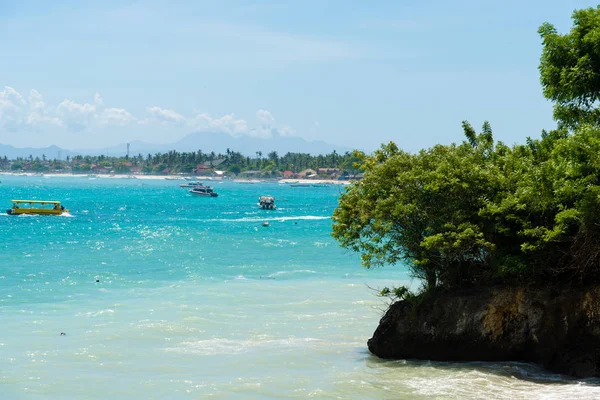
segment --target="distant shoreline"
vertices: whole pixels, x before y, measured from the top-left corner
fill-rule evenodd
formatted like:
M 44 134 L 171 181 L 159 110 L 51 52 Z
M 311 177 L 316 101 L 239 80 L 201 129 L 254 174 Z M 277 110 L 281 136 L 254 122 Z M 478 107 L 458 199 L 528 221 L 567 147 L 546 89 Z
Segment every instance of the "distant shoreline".
M 37 176 L 56 177 L 79 178 L 114 179 L 128 179 L 151 180 L 171 180 L 186 181 L 181 175 L 149 175 L 139 174 L 135 175 L 129 174 L 84 174 L 62 173 L 46 173 L 40 174 L 28 172 L 29 173 L 19 173 L 4 171 L 0 171 L 0 175 L 15 176 Z M 353 181 L 345 180 L 323 179 L 274 179 L 270 178 L 260 179 L 248 179 L 238 178 L 226 179 L 210 177 L 194 176 L 187 177 L 202 181 L 228 181 L 240 183 L 253 183 L 276 182 L 284 184 L 308 184 L 347 185 Z

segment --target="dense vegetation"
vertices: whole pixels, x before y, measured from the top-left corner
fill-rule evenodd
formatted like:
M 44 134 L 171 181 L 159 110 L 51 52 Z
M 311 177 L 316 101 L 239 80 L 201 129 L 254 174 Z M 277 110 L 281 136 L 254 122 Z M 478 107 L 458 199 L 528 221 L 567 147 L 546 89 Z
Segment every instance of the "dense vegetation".
M 402 151 L 393 143 L 384 145 L 372 155 L 358 154 L 365 178 L 352 185 L 341 197 L 334 215 L 333 236 L 345 247 L 361 253 L 363 264 L 367 267 L 401 263 L 408 265 L 415 276 L 423 281 L 425 289 L 444 288 L 461 288 L 511 282 L 582 284 L 600 281 L 600 119 L 596 117 L 600 82 L 599 78 L 600 8 L 575 11 L 571 34 L 560 36 L 549 23 L 540 28 L 544 46 L 540 69 L 546 96 L 556 101 L 555 115 L 559 124 L 559 130 L 543 132 L 540 139 L 528 138 L 525 144 L 511 146 L 495 141 L 490 125 L 486 122 L 479 134 L 468 123 L 462 122 L 466 140 L 459 144 L 441 145 L 412 154 Z
M 560 126 L 573 128 L 581 124 L 589 123 L 596 124 L 600 123 L 600 111 L 599 107 L 600 93 L 600 7 L 578 10 L 573 13 L 574 25 L 569 34 L 559 35 L 553 25 L 546 23 L 540 27 L 539 32 L 543 41 L 543 49 L 540 66 L 541 80 L 545 96 L 555 101 L 554 114 Z
M 304 153 L 287 153 L 280 157 L 277 152 L 270 152 L 264 158 L 262 152 L 257 152 L 255 157 L 248 157 L 239 152 L 227 150 L 226 154 L 205 153 L 200 150 L 196 152 L 181 152 L 171 151 L 167 153 L 152 154 L 129 157 L 85 156 L 80 155 L 62 160 L 29 157 L 25 159 L 10 160 L 6 157 L 0 158 L 0 170 L 27 171 L 39 172 L 68 170 L 82 173 L 103 171 L 117 173 L 127 173 L 137 169 L 142 173 L 149 174 L 174 173 L 192 173 L 199 164 L 204 164 L 228 171 L 233 174 L 251 170 L 261 171 L 264 176 L 276 175 L 286 170 L 294 172 L 299 172 L 305 169 L 332 168 L 337 168 L 350 174 L 358 172 L 354 166 L 357 159 L 353 153 L 339 154 L 335 151 L 326 155 L 312 155 Z

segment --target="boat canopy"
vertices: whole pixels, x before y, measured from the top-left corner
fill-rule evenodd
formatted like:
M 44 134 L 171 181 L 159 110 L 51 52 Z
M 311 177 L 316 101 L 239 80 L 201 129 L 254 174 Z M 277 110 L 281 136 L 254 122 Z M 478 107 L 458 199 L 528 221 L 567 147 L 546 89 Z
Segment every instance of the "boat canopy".
M 11 200 L 11 203 L 20 203 L 39 204 L 60 204 L 60 201 L 53 201 L 33 200 Z

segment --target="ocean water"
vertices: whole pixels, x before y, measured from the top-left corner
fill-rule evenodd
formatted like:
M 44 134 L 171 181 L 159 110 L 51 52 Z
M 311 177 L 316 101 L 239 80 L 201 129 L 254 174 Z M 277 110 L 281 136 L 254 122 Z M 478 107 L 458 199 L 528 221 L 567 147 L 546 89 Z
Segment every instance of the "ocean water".
M 181 181 L 126 179 L 0 176 L 0 206 L 8 209 L 11 198 L 58 199 L 71 211 L 70 217 L 0 216 L 0 399 L 271 399 L 294 398 L 342 399 L 600 399 L 600 381 L 570 379 L 545 372 L 536 366 L 518 363 L 439 363 L 420 361 L 384 361 L 370 355 L 365 345 L 387 304 L 372 291 L 384 285 L 413 284 L 402 266 L 364 271 L 357 256 L 340 249 L 330 236 L 331 216 L 343 187 L 293 187 L 276 184 L 213 183 L 219 198 L 196 198 L 177 186 Z M 260 194 L 273 194 L 279 208 L 275 211 L 258 210 L 256 203 Z

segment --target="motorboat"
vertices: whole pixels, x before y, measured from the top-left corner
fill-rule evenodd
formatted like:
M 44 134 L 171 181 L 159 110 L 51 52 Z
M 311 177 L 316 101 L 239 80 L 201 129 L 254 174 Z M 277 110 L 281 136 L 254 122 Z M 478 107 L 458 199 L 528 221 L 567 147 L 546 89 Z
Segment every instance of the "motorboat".
M 215 193 L 211 187 L 202 185 L 202 186 L 193 187 L 189 192 L 194 195 L 196 196 L 211 197 L 218 197 L 218 195 L 216 192 Z
M 274 201 L 274 197 L 270 195 L 264 195 L 259 197 L 259 199 L 258 204 L 259 208 L 267 210 L 274 210 L 276 207 Z
M 30 200 L 11 200 L 12 207 L 5 212 L 9 215 L 34 214 L 35 215 L 59 215 L 70 212 L 58 201 Z
M 189 182 L 183 183 L 179 185 L 182 188 L 189 188 L 204 187 L 204 185 L 202 182 L 198 181 L 191 181 Z

